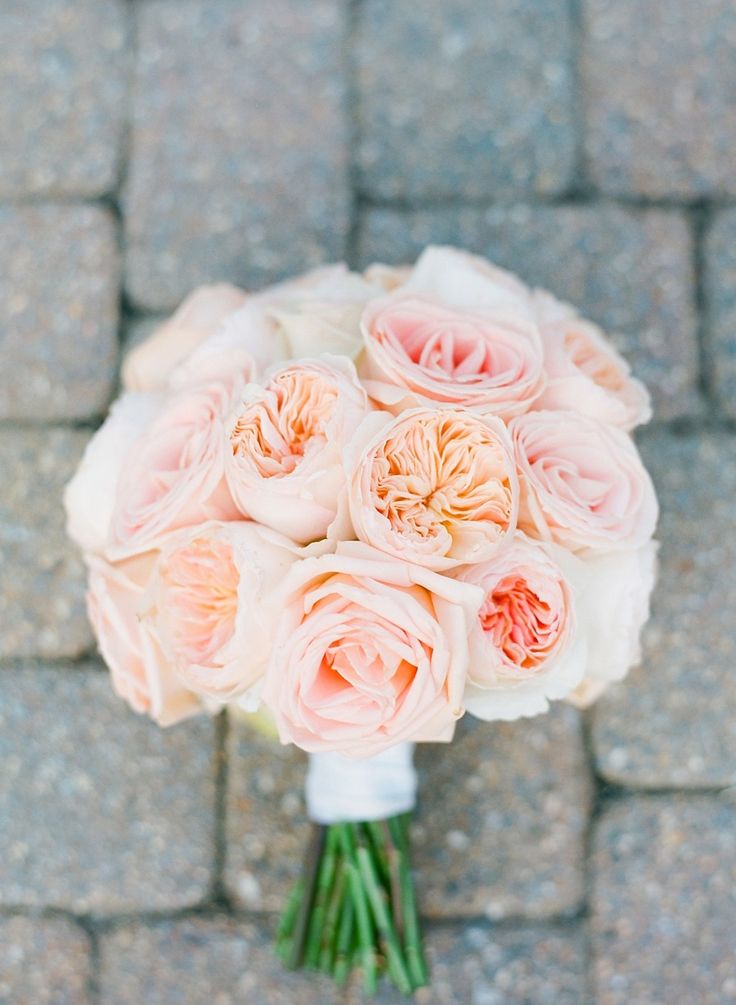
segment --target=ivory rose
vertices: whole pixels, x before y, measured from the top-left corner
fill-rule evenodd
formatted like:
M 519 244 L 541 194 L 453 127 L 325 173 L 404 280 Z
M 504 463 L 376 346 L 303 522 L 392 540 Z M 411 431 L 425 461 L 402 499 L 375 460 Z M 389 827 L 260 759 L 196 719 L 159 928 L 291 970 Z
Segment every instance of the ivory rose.
M 470 662 L 466 702 L 469 713 L 486 720 L 511 720 L 548 711 L 549 700 L 563 698 L 581 681 L 586 665 L 586 651 L 578 636 L 575 603 L 572 590 L 564 574 L 542 545 L 519 534 L 487 562 L 461 569 L 457 575 L 460 580 L 480 586 L 484 596 L 470 633 Z
M 535 411 L 512 420 L 509 427 L 514 444 L 521 488 L 520 528 L 531 536 L 560 544 L 574 551 L 594 550 L 603 551 L 640 546 L 651 538 L 657 521 L 658 509 L 653 485 L 631 438 L 622 431 L 577 413 L 565 411 Z
M 643 384 L 632 376 L 629 365 L 606 338 L 600 328 L 580 317 L 572 307 L 561 302 L 545 291 L 535 291 L 534 304 L 544 347 L 545 367 L 548 378 L 547 386 L 533 406 L 538 409 L 567 409 L 585 414 L 628 431 L 652 418 L 649 394 Z
M 530 290 L 518 277 L 483 258 L 455 248 L 446 246 L 428 246 L 420 256 L 404 283 L 405 288 L 411 292 L 429 294 L 438 298 L 444 303 L 465 308 L 496 311 L 502 308 L 524 316 L 533 321 L 533 313 Z
M 110 671 L 114 690 L 137 712 L 147 714 L 162 726 L 171 725 L 203 710 L 199 701 L 179 680 L 155 641 L 142 625 L 139 617 L 141 604 L 156 558 L 155 551 L 113 564 L 97 556 L 87 556 L 89 579 L 87 606 L 90 621 L 102 656 Z
M 230 520 L 240 516 L 225 482 L 225 460 L 226 440 L 224 423 L 232 402 L 232 390 L 228 381 L 212 381 L 171 395 L 128 457 L 118 480 L 109 553 L 116 558 L 160 547 L 171 532 L 209 520 Z
M 286 580 L 282 614 L 278 624 L 264 689 L 264 700 L 274 713 L 282 742 L 293 742 L 307 751 L 334 750 L 353 757 L 368 757 L 405 740 L 447 741 L 452 737 L 455 720 L 464 713 L 462 699 L 468 664 L 467 632 L 482 597 L 478 588 L 391 558 L 359 542 L 340 542 L 335 554 L 296 563 Z
M 544 388 L 543 362 L 541 340 L 534 322 L 523 312 L 501 307 L 497 309 L 465 308 L 449 305 L 429 294 L 411 292 L 405 286 L 392 295 L 369 302 L 361 320 L 365 349 L 360 371 L 369 395 L 381 405 L 393 411 L 420 405 L 451 405 L 506 418 L 527 411 Z
M 326 537 L 350 536 L 342 454 L 344 447 L 368 410 L 367 398 L 348 359 L 326 355 L 318 359 L 297 361 L 272 371 L 262 385 L 250 384 L 232 413 L 227 427 L 228 439 L 226 473 L 231 492 L 240 509 L 251 518 L 282 533 L 298 543 L 306 543 Z
M 143 619 L 181 682 L 192 692 L 222 703 L 251 691 L 261 678 L 270 652 L 272 631 L 277 611 L 273 593 L 296 558 L 297 550 L 292 543 L 274 532 L 251 522 L 242 521 L 225 523 L 209 522 L 177 534 L 164 548 L 154 568 L 143 609 Z
M 345 453 L 349 473 L 349 502 L 353 528 L 360 539 L 397 558 L 441 571 L 458 565 L 486 560 L 515 528 L 518 509 L 518 485 L 510 439 L 501 420 L 454 409 L 412 409 L 394 417 L 382 412 L 369 414 Z
M 67 518 L 67 534 L 86 552 L 103 553 L 109 543 L 111 523 L 116 504 L 118 480 L 132 448 L 144 434 L 162 408 L 164 398 L 158 394 L 124 393 L 114 404 L 106 420 L 89 442 L 80 465 L 64 491 L 64 502 Z
M 650 615 L 650 601 L 656 578 L 658 544 L 652 540 L 640 547 L 598 555 L 577 556 L 562 548 L 553 548 L 554 559 L 563 570 L 573 589 L 580 614 L 580 633 L 584 637 L 587 651 L 585 677 L 567 699 L 579 707 L 587 707 L 613 682 L 622 680 L 641 660 L 641 632 Z
M 122 372 L 122 382 L 125 389 L 133 391 L 161 390 L 167 385 L 169 377 L 174 368 L 205 340 L 214 334 L 227 317 L 239 309 L 246 300 L 246 293 L 230 284 L 201 286 L 191 293 L 172 316 L 157 328 L 151 336 L 129 353 L 123 363 Z

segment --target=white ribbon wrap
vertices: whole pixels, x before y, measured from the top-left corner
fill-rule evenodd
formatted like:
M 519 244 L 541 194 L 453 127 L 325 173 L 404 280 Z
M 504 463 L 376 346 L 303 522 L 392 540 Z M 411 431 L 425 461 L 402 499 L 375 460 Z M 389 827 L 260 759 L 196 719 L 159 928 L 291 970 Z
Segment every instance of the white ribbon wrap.
M 336 823 L 380 820 L 414 809 L 416 799 L 417 779 L 413 763 L 413 744 L 405 743 L 394 746 L 367 760 L 355 760 L 333 752 L 310 754 L 305 790 L 308 815 L 313 822 L 325 825 Z

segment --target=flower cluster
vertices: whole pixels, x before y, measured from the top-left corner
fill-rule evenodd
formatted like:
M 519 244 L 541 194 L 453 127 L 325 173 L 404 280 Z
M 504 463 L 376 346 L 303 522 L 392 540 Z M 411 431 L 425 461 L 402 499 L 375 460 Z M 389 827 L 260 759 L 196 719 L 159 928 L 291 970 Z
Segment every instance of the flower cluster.
M 636 663 L 655 573 L 657 497 L 629 433 L 651 416 L 647 392 L 600 330 L 570 307 L 483 260 L 450 248 L 429 247 L 411 269 L 373 266 L 361 275 L 333 265 L 250 296 L 227 285 L 199 289 L 149 340 L 130 353 L 123 370 L 124 392 L 91 442 L 66 495 L 69 533 L 83 549 L 89 569 L 88 611 L 116 690 L 136 709 L 164 724 L 232 702 L 250 710 L 265 704 L 284 742 L 366 758 L 402 741 L 448 740 L 465 710 L 488 721 L 538 714 L 557 698 L 586 704 Z

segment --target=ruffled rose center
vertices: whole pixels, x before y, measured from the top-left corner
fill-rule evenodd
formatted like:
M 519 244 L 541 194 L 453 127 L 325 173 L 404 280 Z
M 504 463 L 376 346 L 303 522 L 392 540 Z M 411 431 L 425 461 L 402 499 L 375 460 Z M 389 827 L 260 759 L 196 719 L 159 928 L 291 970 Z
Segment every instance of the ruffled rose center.
M 373 332 L 378 341 L 389 346 L 432 377 L 463 384 L 510 383 L 524 375 L 524 355 L 519 349 L 518 340 L 499 330 L 491 332 L 482 319 L 435 305 L 428 311 L 421 302 L 407 304 L 406 309 L 393 305 L 374 320 Z
M 491 431 L 479 421 L 447 416 L 439 413 L 400 427 L 376 450 L 371 469 L 371 489 L 374 505 L 396 531 L 404 535 L 423 539 L 435 537 L 443 529 L 452 534 L 454 525 L 463 521 L 484 521 L 497 525 L 501 534 L 509 527 L 513 506 L 512 490 L 505 451 Z
M 161 571 L 163 613 L 170 626 L 172 648 L 175 654 L 182 662 L 192 665 L 206 664 L 233 636 L 238 605 L 239 572 L 233 559 L 232 548 L 226 542 L 198 539 L 172 552 L 167 558 Z
M 562 630 L 562 623 L 559 615 L 548 602 L 535 591 L 523 577 L 516 575 L 509 575 L 497 583 L 480 610 L 479 619 L 483 630 L 494 647 L 503 653 L 509 663 L 523 670 L 534 670 L 544 663 L 556 646 Z
M 624 376 L 616 361 L 582 326 L 568 327 L 565 333 L 564 342 L 567 353 L 575 366 L 597 385 L 612 392 L 620 392 L 624 385 Z
M 261 478 L 280 477 L 293 473 L 307 452 L 323 446 L 326 441 L 326 429 L 335 409 L 338 393 L 334 385 L 317 373 L 287 371 L 274 378 L 265 390 L 264 397 L 245 408 L 238 417 L 230 434 L 230 442 L 233 455 L 244 458 L 255 467 Z

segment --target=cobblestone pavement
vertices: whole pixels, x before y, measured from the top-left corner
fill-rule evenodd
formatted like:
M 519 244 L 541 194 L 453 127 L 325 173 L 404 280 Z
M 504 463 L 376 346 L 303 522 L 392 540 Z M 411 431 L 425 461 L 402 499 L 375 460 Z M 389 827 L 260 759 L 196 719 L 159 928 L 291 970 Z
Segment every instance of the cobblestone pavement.
M 196 721 L 164 733 L 126 711 L 110 692 L 84 619 L 82 566 L 63 535 L 59 492 L 115 391 L 120 351 L 198 282 L 219 277 L 252 286 L 327 259 L 401 261 L 430 240 L 455 242 L 480 251 L 573 300 L 610 329 L 654 392 L 657 417 L 640 441 L 661 495 L 662 572 L 642 668 L 586 717 L 560 707 L 545 719 L 495 727 L 468 724 L 441 757 L 421 751 L 422 803 L 415 827 L 416 857 L 435 979 L 424 1005 L 725 1005 L 736 1000 L 736 344 L 736 12 L 733 0 L 33 0 L 0 3 L 0 790 L 0 1005 L 357 1005 L 361 995 L 280 971 L 268 947 L 275 916 L 296 870 L 305 830 L 301 793 L 304 759 L 223 722 Z

